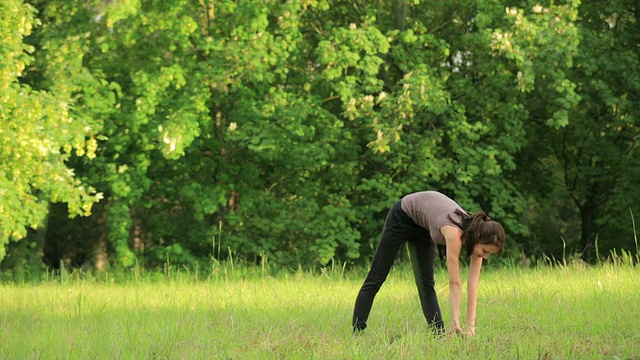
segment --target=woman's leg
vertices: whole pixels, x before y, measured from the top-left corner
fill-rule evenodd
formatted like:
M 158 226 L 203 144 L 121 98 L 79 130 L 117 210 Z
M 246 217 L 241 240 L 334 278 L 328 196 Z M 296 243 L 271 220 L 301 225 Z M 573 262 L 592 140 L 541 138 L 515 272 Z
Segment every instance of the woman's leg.
M 406 237 L 405 232 L 409 230 L 408 225 L 401 220 L 397 213 L 400 208 L 399 201 L 389 212 L 386 219 L 381 238 L 373 259 L 370 270 L 360 290 L 355 303 L 352 324 L 354 331 L 360 331 L 366 329 L 366 323 L 372 307 L 374 299 L 380 288 L 386 279 L 389 272 Z
M 427 238 L 408 242 L 408 245 L 414 273 L 416 283 L 418 290 L 422 308 L 425 317 L 430 327 L 432 327 L 436 333 L 440 334 L 444 332 L 444 324 L 442 317 L 435 290 L 434 270 L 437 253 L 437 246 L 428 236 Z

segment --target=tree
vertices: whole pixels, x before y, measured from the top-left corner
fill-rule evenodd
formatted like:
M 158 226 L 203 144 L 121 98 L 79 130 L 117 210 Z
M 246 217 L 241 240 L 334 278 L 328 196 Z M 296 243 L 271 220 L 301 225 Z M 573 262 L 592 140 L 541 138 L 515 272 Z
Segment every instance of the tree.
M 625 1 L 605 10 L 587 2 L 415 1 L 298 0 L 290 1 L 97 1 L 42 0 L 33 2 L 42 25 L 26 41 L 36 49 L 28 71 L 11 85 L 63 101 L 75 127 L 61 132 L 61 165 L 75 170 L 77 179 L 104 192 L 104 199 L 89 218 L 68 220 L 65 206 L 53 205 L 49 221 L 60 225 L 46 234 L 45 248 L 50 263 L 60 259 L 74 267 L 89 262 L 130 266 L 138 263 L 152 267 L 165 262 L 188 264 L 233 255 L 252 261 L 272 261 L 284 265 L 324 265 L 332 259 L 362 262 L 373 252 L 387 209 L 405 193 L 434 188 L 451 195 L 468 211 L 484 209 L 508 228 L 510 254 L 557 252 L 562 245 L 551 237 L 564 236 L 571 246 L 579 246 L 570 229 L 583 227 L 583 244 L 593 243 L 595 234 L 612 225 L 637 197 L 628 185 L 637 174 L 635 142 L 637 135 L 637 74 L 623 69 L 637 68 L 637 9 Z M 66 151 L 63 143 L 75 144 L 93 152 Z M 617 48 L 625 49 L 623 60 L 614 55 Z
M 27 236 L 27 229 L 40 230 L 47 215 L 50 202 L 63 202 L 67 204 L 69 216 L 90 215 L 92 205 L 102 197 L 95 189 L 82 183 L 66 163 L 73 154 L 91 159 L 95 157 L 96 140 L 92 137 L 98 127 L 89 119 L 75 116 L 69 83 L 63 78 L 65 71 L 77 71 L 72 60 L 80 55 L 71 44 L 57 48 L 58 57 L 49 63 L 47 78 L 52 86 L 48 89 L 36 89 L 20 81 L 34 64 L 32 54 L 36 48 L 24 42 L 38 23 L 35 19 L 35 8 L 16 0 L 7 0 L 0 5 L 0 46 L 4 53 L 0 61 L 0 170 L 0 261 L 6 256 L 5 247 L 10 240 L 16 242 Z M 34 253 L 42 250 L 42 244 L 25 244 L 27 249 L 35 246 Z M 26 257 L 18 259 L 25 261 Z
M 533 121 L 529 128 L 532 138 L 528 152 L 537 154 L 530 171 L 523 172 L 533 181 L 526 183 L 538 191 L 536 197 L 544 201 L 552 201 L 557 205 L 566 204 L 555 208 L 547 208 L 556 218 L 580 224 L 564 234 L 569 247 L 577 250 L 585 260 L 593 260 L 596 254 L 594 246 L 597 239 L 603 254 L 614 248 L 634 249 L 629 210 L 638 202 L 637 194 L 630 187 L 640 165 L 637 154 L 638 122 L 639 108 L 636 100 L 640 87 L 640 79 L 636 70 L 640 66 L 638 55 L 638 7 L 631 2 L 616 2 L 603 7 L 598 3 L 583 1 L 579 7 L 580 19 L 575 20 L 575 29 L 580 35 L 578 48 L 564 72 L 564 80 L 555 87 L 559 89 L 567 89 L 572 98 L 564 100 L 544 91 L 545 87 L 536 86 L 528 102 Z M 564 108 L 554 118 L 563 119 L 563 125 L 551 132 L 544 124 L 549 117 L 552 104 L 564 101 Z M 547 80 L 541 76 L 535 79 L 536 85 Z M 575 211 L 568 211 L 567 203 L 573 203 Z

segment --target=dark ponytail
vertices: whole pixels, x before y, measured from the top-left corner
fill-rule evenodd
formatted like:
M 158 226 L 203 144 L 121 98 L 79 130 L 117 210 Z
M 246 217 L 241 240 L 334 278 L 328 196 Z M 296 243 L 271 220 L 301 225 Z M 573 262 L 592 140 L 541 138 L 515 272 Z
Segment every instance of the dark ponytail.
M 501 254 L 504 244 L 505 233 L 501 224 L 493 220 L 483 210 L 472 214 L 457 208 L 454 213 L 458 219 L 449 215 L 449 220 L 461 229 L 462 233 L 462 241 L 468 255 L 472 255 L 474 246 L 479 243 L 483 244 L 496 245 L 499 249 L 498 254 Z

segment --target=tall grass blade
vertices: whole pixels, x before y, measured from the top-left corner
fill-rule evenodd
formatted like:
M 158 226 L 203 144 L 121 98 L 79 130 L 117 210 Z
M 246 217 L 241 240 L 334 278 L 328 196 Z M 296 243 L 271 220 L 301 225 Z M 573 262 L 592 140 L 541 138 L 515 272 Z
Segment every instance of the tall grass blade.
M 564 238 L 565 237 L 561 237 L 561 238 L 563 245 L 563 259 L 562 263 L 565 268 L 566 268 L 567 264 L 566 257 L 566 242 Z
M 631 215 L 632 225 L 634 237 L 635 244 L 636 250 L 636 255 L 637 261 L 639 261 L 640 263 L 640 249 L 638 245 L 638 241 L 635 223 L 634 216 L 631 207 L 629 207 L 630 215 Z

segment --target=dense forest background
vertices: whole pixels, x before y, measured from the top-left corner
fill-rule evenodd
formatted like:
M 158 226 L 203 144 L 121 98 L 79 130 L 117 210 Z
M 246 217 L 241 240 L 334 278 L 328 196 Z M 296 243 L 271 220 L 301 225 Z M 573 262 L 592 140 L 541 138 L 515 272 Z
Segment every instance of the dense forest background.
M 513 258 L 563 257 L 570 253 L 592 262 L 613 249 L 637 251 L 632 214 L 640 214 L 640 156 L 637 143 L 640 131 L 640 4 L 635 0 L 594 1 L 412 0 L 81 0 L 3 0 L 0 6 L 0 269 L 6 274 L 30 276 L 50 267 L 97 269 L 134 266 L 159 267 L 166 262 L 188 265 L 229 257 L 288 266 L 322 266 L 333 260 L 365 265 L 375 248 L 387 209 L 406 193 L 433 188 L 448 194 L 469 211 L 485 210 L 508 229 L 506 255 Z

